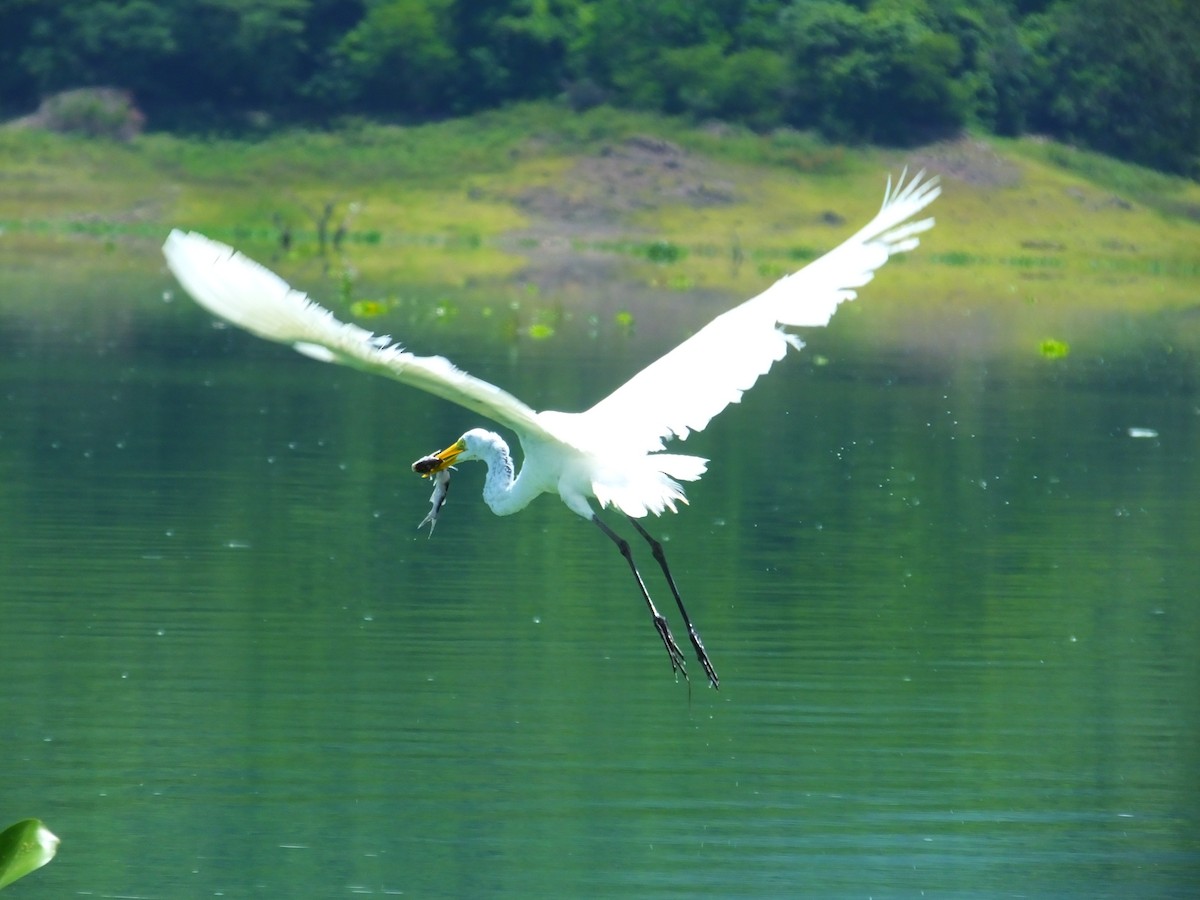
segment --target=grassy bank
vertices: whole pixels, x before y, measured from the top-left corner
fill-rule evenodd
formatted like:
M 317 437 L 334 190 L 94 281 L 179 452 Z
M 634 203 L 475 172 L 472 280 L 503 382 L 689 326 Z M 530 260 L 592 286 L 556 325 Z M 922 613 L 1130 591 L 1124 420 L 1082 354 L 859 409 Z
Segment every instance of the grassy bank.
M 69 261 L 101 271 L 158 265 L 157 248 L 169 227 L 189 227 L 229 241 L 301 280 L 327 279 L 329 289 L 354 297 L 357 284 L 487 292 L 517 280 L 546 297 L 570 281 L 618 280 L 639 291 L 714 291 L 735 301 L 841 241 L 875 212 L 887 171 L 923 166 L 941 175 L 946 190 L 934 209 L 939 224 L 918 252 L 887 271 L 887 289 L 872 293 L 872 326 L 918 343 L 940 340 L 928 323 L 976 316 L 1027 345 L 1040 336 L 1068 335 L 1086 318 L 1149 315 L 1181 316 L 1180 333 L 1195 336 L 1194 311 L 1200 298 L 1200 186 L 1045 142 L 968 139 L 904 151 L 837 148 L 804 134 L 755 135 L 725 126 L 697 128 L 669 120 L 599 108 L 579 116 L 549 105 L 531 105 L 469 119 L 405 128 L 348 120 L 333 132 L 275 132 L 251 138 L 200 140 L 150 133 L 126 145 L 5 128 L 0 134 L 0 274 L 30 273 Z

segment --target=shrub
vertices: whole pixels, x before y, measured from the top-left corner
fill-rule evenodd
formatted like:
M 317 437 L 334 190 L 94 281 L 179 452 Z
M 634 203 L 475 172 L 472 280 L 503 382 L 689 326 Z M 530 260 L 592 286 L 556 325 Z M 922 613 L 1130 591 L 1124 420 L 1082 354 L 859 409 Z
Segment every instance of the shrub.
M 129 92 L 114 88 L 83 88 L 58 93 L 45 99 L 34 117 L 34 123 L 52 131 L 127 141 L 141 133 L 146 119 L 135 105 Z

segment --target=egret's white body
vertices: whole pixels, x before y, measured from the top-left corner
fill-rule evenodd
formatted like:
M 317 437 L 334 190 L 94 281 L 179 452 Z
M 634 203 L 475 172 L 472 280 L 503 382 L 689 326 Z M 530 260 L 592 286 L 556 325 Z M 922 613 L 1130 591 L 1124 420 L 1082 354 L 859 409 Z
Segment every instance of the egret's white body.
M 660 548 L 636 520 L 687 502 L 680 481 L 697 481 L 706 470 L 707 459 L 665 452 L 666 441 L 704 429 L 715 415 L 739 398 L 791 348 L 800 349 L 804 344 L 782 326 L 826 326 L 840 302 L 852 299 L 891 255 L 913 249 L 933 218 L 909 221 L 941 193 L 936 181 L 918 177 L 888 185 L 880 211 L 865 227 L 829 253 L 721 315 L 584 413 L 537 412 L 510 394 L 455 367 L 443 357 L 417 357 L 390 340 L 339 320 L 273 273 L 229 247 L 198 234 L 172 231 L 163 248 L 169 267 L 188 293 L 211 312 L 261 337 L 286 344 L 318 360 L 346 364 L 397 379 L 487 417 L 518 434 L 524 459 L 517 473 L 506 442 L 493 432 L 474 428 L 440 454 L 435 468 L 418 470 L 427 476 L 456 462 L 478 459 L 488 467 L 482 498 L 496 515 L 515 514 L 542 493 L 557 492 L 569 509 L 594 522 L 616 542 L 632 568 L 676 669 L 683 661 L 641 581 L 627 546 L 597 517 L 589 500 L 621 510 L 652 545 L 690 630 L 689 634 L 714 687 L 718 681 L 678 596 Z

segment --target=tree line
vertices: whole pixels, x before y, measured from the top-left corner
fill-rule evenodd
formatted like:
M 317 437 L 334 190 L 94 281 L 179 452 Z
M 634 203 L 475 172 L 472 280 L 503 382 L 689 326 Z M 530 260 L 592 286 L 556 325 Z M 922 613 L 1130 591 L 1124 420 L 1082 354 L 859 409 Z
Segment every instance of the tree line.
M 114 86 L 130 91 L 153 125 L 228 124 L 251 112 L 316 123 L 347 113 L 413 120 L 464 114 L 520 100 L 561 97 L 577 108 L 604 103 L 744 124 L 755 129 L 814 129 L 837 141 L 900 144 L 944 136 L 969 126 L 1004 135 L 1040 132 L 1151 166 L 1196 176 L 1200 171 L 1200 4 L 1194 0 L 531 0 L 71 0 L 0 0 L 0 108 L 15 116 L 57 91 L 84 86 Z

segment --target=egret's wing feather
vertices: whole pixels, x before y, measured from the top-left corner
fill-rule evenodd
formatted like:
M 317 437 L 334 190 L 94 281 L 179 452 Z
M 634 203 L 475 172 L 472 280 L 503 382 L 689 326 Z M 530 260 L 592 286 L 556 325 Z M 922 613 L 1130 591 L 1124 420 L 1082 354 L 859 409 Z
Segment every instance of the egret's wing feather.
M 210 312 L 258 336 L 292 346 L 299 351 L 321 361 L 338 363 L 381 374 L 418 388 L 490 418 L 520 433 L 544 434 L 534 410 L 510 394 L 459 369 L 443 357 L 419 357 L 408 352 L 385 336 L 378 336 L 356 325 L 342 322 L 265 267 L 225 245 L 193 232 L 172 231 L 162 248 L 169 267 L 186 291 Z
M 905 184 L 903 174 L 893 190 L 890 180 L 880 212 L 863 229 L 836 248 L 799 271 L 780 279 L 763 293 L 721 315 L 663 357 L 653 363 L 582 415 L 590 431 L 610 436 L 612 442 L 626 441 L 627 449 L 650 452 L 662 449 L 666 440 L 704 429 L 712 418 L 735 401 L 793 347 L 799 349 L 804 344 L 779 326 L 826 326 L 840 303 L 855 297 L 854 289 L 866 284 L 891 255 L 916 248 L 920 234 L 933 226 L 933 218 L 907 222 L 940 194 L 936 179 L 922 180 L 922 173 Z

